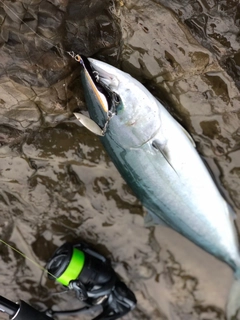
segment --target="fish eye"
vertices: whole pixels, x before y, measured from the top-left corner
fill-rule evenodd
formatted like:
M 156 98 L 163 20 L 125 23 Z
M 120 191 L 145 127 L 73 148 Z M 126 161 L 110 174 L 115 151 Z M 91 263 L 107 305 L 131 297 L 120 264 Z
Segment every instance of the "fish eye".
M 115 104 L 118 105 L 121 101 L 120 97 L 117 93 L 113 92 L 113 99 Z
M 100 78 L 99 73 L 97 71 L 93 71 L 92 73 L 97 83 L 98 81 L 99 83 Z

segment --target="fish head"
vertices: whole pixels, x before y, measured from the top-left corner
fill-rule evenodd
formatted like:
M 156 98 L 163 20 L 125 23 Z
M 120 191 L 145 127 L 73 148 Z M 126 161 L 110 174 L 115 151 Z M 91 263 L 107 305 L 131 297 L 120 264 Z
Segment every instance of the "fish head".
M 106 135 L 110 135 L 116 142 L 124 147 L 136 147 L 142 145 L 151 139 L 160 127 L 160 123 L 159 108 L 155 98 L 151 94 L 141 83 L 128 74 L 106 63 L 90 58 L 84 61 L 85 67 L 82 74 L 83 83 L 89 112 L 91 119 L 103 128 L 108 120 Z M 109 115 L 112 118 L 108 121 Z

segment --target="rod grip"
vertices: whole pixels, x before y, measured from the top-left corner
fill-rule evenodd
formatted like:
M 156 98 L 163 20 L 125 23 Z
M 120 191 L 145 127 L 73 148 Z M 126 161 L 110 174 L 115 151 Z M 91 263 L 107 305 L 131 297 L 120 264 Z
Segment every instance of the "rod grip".
M 19 308 L 19 305 L 9 300 L 2 296 L 0 296 L 0 311 L 8 314 L 10 317 L 15 315 L 17 312 Z
M 19 306 L 19 308 L 15 315 L 14 315 L 9 319 L 14 320 L 51 320 L 53 319 L 49 317 L 43 313 L 35 309 L 23 301 L 20 301 Z

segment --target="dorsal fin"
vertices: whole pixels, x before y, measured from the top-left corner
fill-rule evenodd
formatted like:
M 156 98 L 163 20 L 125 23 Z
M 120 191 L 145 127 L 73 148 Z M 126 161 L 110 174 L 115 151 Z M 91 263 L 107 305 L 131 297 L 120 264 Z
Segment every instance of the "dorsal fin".
M 191 136 L 183 126 L 178 123 L 180 127 L 186 136 L 194 147 L 195 149 L 196 147 L 196 146 L 195 142 Z

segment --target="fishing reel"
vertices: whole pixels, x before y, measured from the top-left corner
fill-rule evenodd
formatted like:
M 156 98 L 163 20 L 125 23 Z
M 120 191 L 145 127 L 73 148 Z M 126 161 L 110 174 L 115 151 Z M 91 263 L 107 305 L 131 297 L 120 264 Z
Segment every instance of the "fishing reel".
M 109 260 L 104 257 L 84 243 L 73 244 L 67 243 L 56 250 L 46 267 L 48 271 L 49 278 L 58 282 L 69 289 L 75 291 L 77 298 L 87 305 L 81 308 L 72 310 L 56 311 L 50 309 L 43 313 L 36 310 L 22 301 L 18 305 L 0 296 L 0 311 L 5 312 L 9 315 L 11 319 L 22 320 L 31 320 L 34 318 L 37 320 L 47 320 L 51 319 L 55 316 L 89 313 L 101 310 L 100 313 L 92 320 L 115 320 L 125 315 L 135 307 L 137 301 L 133 293 L 120 279 L 113 269 Z
M 66 243 L 57 250 L 47 265 L 47 269 L 49 273 L 49 278 L 57 281 L 70 290 L 74 290 L 78 299 L 82 301 L 90 307 L 101 306 L 103 311 L 93 320 L 107 319 L 112 320 L 117 319 L 123 316 L 134 308 L 136 304 L 136 299 L 133 293 L 119 278 L 113 269 L 109 260 L 95 251 L 86 244 L 85 243 L 81 243 L 74 245 Z M 59 314 L 60 316 L 61 312 L 51 311 L 50 315 Z M 75 309 L 73 313 L 77 313 Z

